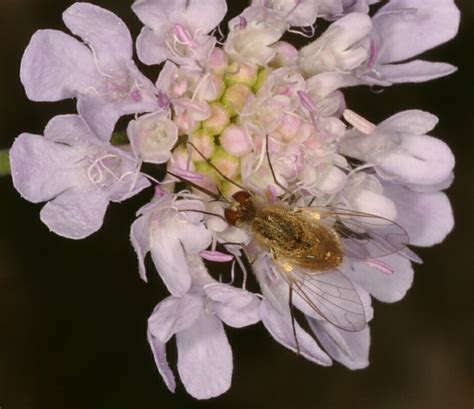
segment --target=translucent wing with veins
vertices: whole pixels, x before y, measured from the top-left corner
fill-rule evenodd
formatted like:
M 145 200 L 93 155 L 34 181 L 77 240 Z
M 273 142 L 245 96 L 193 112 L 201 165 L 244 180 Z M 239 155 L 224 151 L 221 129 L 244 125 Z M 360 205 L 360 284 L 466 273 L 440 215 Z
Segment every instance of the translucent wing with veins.
M 274 260 L 277 270 L 280 275 L 288 284 L 293 292 L 317 314 L 337 327 L 344 330 L 354 332 L 362 330 L 366 324 L 366 318 L 363 304 L 358 293 L 353 284 L 343 273 L 338 270 L 334 270 L 327 272 L 317 272 L 299 267 L 295 268 L 291 267 L 291 260 L 283 259 Z
M 366 260 L 386 256 L 404 250 L 409 243 L 409 238 L 407 233 L 403 227 L 391 220 L 378 216 L 366 213 L 348 210 L 343 208 L 321 207 L 300 208 L 304 215 L 305 214 L 309 216 L 317 222 L 326 224 L 336 231 L 336 233 L 340 236 L 345 256 L 361 260 Z

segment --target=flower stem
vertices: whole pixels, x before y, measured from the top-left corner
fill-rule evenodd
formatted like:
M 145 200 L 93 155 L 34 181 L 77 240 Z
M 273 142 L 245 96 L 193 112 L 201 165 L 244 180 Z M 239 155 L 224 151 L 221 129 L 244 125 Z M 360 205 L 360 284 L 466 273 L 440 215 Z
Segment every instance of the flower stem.
M 10 167 L 9 154 L 9 149 L 1 149 L 0 152 L 0 176 L 3 176 L 10 175 L 11 171 Z

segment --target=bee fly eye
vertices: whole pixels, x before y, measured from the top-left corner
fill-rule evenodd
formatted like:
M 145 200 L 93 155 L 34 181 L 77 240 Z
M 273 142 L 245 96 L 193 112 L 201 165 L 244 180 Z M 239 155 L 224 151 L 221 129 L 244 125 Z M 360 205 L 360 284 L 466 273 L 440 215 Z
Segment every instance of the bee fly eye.
M 238 211 L 227 208 L 225 209 L 224 210 L 224 214 L 225 218 L 230 225 L 235 226 L 239 218 L 239 214 Z
M 251 194 L 248 192 L 243 190 L 235 193 L 232 196 L 234 200 L 241 204 L 243 204 L 247 202 L 251 199 Z

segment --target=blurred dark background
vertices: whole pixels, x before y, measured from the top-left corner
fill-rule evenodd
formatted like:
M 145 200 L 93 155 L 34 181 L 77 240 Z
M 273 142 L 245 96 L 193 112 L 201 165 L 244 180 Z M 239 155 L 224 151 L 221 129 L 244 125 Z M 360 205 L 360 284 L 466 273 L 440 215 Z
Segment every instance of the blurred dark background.
M 156 277 L 148 286 L 138 278 L 135 255 L 128 240 L 129 228 L 136 210 L 150 198 L 147 191 L 123 205 L 109 207 L 103 230 L 78 243 L 50 234 L 38 217 L 40 207 L 22 200 L 7 177 L 1 178 L 0 258 L 0 409 L 128 409 L 175 408 L 241 408 L 468 409 L 474 406 L 473 301 L 473 162 L 474 133 L 473 118 L 473 47 L 474 1 L 457 0 L 462 12 L 461 30 L 455 40 L 427 53 L 426 59 L 449 62 L 459 66 L 459 71 L 452 76 L 424 84 L 394 86 L 377 95 L 364 87 L 347 91 L 350 106 L 376 122 L 402 110 L 416 108 L 430 111 L 440 117 L 440 123 L 433 133 L 451 146 L 457 158 L 456 181 L 449 191 L 456 217 L 456 228 L 442 245 L 418 251 L 425 263 L 416 267 L 415 285 L 401 302 L 391 305 L 375 302 L 376 316 L 372 324 L 371 366 L 367 369 L 353 372 L 337 364 L 330 368 L 321 368 L 306 361 L 275 343 L 260 325 L 228 333 L 234 352 L 235 369 L 231 391 L 219 398 L 205 402 L 193 401 L 179 384 L 176 396 L 167 391 L 156 369 L 145 338 L 146 320 L 154 306 L 164 295 L 163 286 Z M 41 134 L 46 122 L 56 114 L 74 112 L 74 101 L 49 104 L 28 102 L 19 80 L 19 66 L 22 53 L 34 31 L 41 28 L 64 29 L 60 14 L 73 1 L 65 0 L 3 0 L 0 4 L 0 25 L 3 62 L 0 66 L 0 148 L 9 147 L 17 135 L 24 131 Z M 141 25 L 129 8 L 131 0 L 100 0 L 98 4 L 113 11 L 126 21 L 135 37 Z M 246 1 L 229 1 L 234 13 L 244 8 Z M 158 70 L 146 70 L 154 79 Z

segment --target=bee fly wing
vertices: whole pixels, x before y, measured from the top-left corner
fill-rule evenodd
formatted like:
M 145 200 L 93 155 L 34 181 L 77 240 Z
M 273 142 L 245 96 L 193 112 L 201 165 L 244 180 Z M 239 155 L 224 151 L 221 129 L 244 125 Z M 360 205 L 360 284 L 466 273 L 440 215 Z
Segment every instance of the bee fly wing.
M 394 221 L 375 215 L 341 208 L 323 207 L 312 207 L 310 208 L 300 208 L 303 213 L 309 215 L 317 222 L 327 223 L 340 236 L 345 256 L 357 259 L 364 260 L 371 258 L 377 258 L 400 252 L 405 249 L 409 242 L 409 237 L 404 228 Z
M 362 330 L 366 324 L 366 317 L 364 307 L 360 297 L 352 282 L 343 273 L 338 270 L 333 270 L 328 272 L 318 273 L 309 270 L 305 271 L 299 267 L 290 273 L 283 271 L 279 266 L 280 261 L 275 261 L 282 278 L 288 283 L 293 293 L 293 301 L 296 307 L 304 312 L 306 305 L 321 318 L 329 322 L 339 328 L 346 331 L 355 332 Z M 288 263 L 287 259 L 284 263 Z

